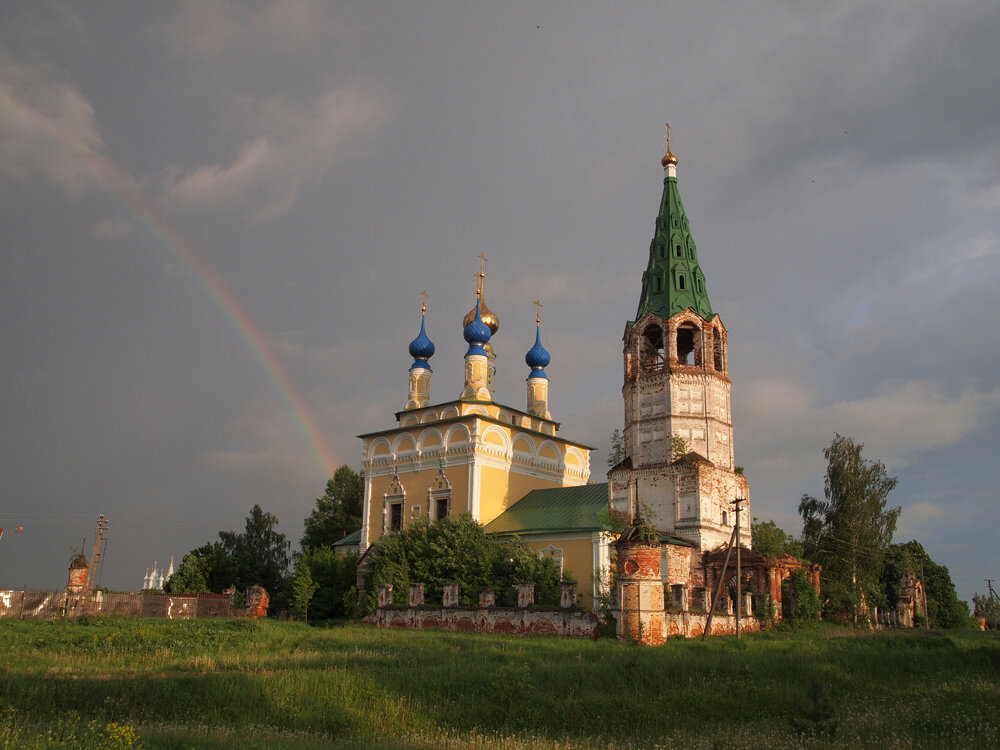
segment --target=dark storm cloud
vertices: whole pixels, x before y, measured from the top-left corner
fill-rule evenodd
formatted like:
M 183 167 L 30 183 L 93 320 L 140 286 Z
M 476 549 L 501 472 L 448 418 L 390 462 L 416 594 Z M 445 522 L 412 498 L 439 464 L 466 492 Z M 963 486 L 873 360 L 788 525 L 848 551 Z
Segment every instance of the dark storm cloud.
M 621 423 L 620 336 L 636 302 L 659 197 L 663 120 L 673 123 L 681 187 L 713 303 L 730 329 L 736 451 L 753 484 L 753 513 L 798 531 L 795 509 L 800 493 L 821 491 L 822 451 L 835 430 L 852 434 L 900 475 L 901 534 L 918 536 L 969 596 L 985 574 L 992 542 L 978 532 L 995 505 L 999 477 L 988 448 L 998 441 L 998 215 L 1000 14 L 995 2 L 675 4 L 376 4 L 188 2 L 175 6 L 106 8 L 27 4 L 12 6 L 0 31 L 0 223 L 5 229 L 0 286 L 3 526 L 29 516 L 32 545 L 5 537 L 0 546 L 1 585 L 61 586 L 68 554 L 102 511 L 113 519 L 106 584 L 137 587 L 144 569 L 236 527 L 254 502 L 275 513 L 293 540 L 324 482 L 300 428 L 235 328 L 128 196 L 147 205 L 222 277 L 321 425 L 338 461 L 358 465 L 356 434 L 386 426 L 405 400 L 407 343 L 417 332 L 421 288 L 430 290 L 428 331 L 435 343 L 433 398 L 457 397 L 462 375 L 461 317 L 471 306 L 477 252 L 488 255 L 487 300 L 500 314 L 498 396 L 515 407 L 524 403 L 524 355 L 534 336 L 534 298 L 543 299 L 543 341 L 552 354 L 552 410 L 567 436 L 597 445 L 591 469 L 601 479 L 608 434 Z M 115 187 L 98 168 L 103 158 L 123 176 Z

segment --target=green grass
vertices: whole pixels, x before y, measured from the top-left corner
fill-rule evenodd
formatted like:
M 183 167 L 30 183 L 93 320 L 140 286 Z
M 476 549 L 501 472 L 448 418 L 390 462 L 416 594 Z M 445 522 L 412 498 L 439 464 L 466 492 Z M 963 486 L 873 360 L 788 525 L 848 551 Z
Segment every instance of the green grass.
M 544 638 L 511 638 L 441 632 L 384 631 L 358 625 L 321 629 L 298 624 L 241 620 L 168 621 L 136 618 L 99 618 L 80 624 L 0 621 L 0 747 L 291 748 L 538 748 L 859 747 L 1000 747 L 1000 637 L 968 631 L 929 635 L 912 630 L 864 636 L 826 627 L 807 634 L 770 633 L 696 641 L 671 640 L 662 648 L 646 649 L 616 642 Z M 820 684 L 836 713 L 836 735 L 812 738 L 798 734 L 790 722 L 808 709 L 811 683 Z

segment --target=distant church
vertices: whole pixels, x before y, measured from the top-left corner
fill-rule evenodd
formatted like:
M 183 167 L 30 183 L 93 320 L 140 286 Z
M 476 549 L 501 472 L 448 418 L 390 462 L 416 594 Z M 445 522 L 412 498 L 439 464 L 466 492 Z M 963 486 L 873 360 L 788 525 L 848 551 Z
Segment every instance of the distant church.
M 489 341 L 499 331 L 499 318 L 484 301 L 484 267 L 479 270 L 475 307 L 465 316 L 463 334 L 466 342 L 464 390 L 454 400 L 432 403 L 430 394 L 434 345 L 427 335 L 423 308 L 419 334 L 410 345 L 409 394 L 392 427 L 363 435 L 365 492 L 362 529 L 337 544 L 365 551 L 376 539 L 421 518 L 437 519 L 466 512 L 496 535 L 517 534 L 538 552 L 577 576 L 582 605 L 595 607 L 602 576 L 610 568 L 613 537 L 601 522 L 607 508 L 626 520 L 639 513 L 661 533 L 663 584 L 693 588 L 707 586 L 703 554 L 728 543 L 735 523 L 732 500 L 742 498 L 744 519 L 750 519 L 748 481 L 735 465 L 726 328 L 708 300 L 707 287 L 678 189 L 675 158 L 667 140 L 661 201 L 635 319 L 626 323 L 624 337 L 624 459 L 608 472 L 608 483 L 590 484 L 590 447 L 558 435 L 560 424 L 549 414 L 547 366 L 551 359 L 541 342 L 541 317 L 536 315 L 536 339 L 526 354 L 527 390 L 524 409 L 498 404 L 494 393 L 495 355 Z

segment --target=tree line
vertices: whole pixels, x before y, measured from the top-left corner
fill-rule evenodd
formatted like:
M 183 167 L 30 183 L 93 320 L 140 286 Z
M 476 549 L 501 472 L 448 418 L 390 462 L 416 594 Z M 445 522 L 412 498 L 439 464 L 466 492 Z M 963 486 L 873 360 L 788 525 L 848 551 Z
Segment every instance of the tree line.
M 863 444 L 836 433 L 834 439 L 824 451 L 827 467 L 824 479 L 824 498 L 802 495 L 798 508 L 803 524 L 801 538 L 796 538 L 778 527 L 773 521 L 762 522 L 755 518 L 751 527 L 753 548 L 765 556 L 774 556 L 783 552 L 802 560 L 822 564 L 820 602 L 810 616 L 817 618 L 822 610 L 823 619 L 861 624 L 869 623 L 876 607 L 893 609 L 898 605 L 902 576 L 912 573 L 922 580 L 927 601 L 927 616 L 931 627 L 950 628 L 967 626 L 970 622 L 969 604 L 958 599 L 948 568 L 933 561 L 919 542 L 892 543 L 901 507 L 887 507 L 889 493 L 898 485 L 898 478 L 889 476 L 883 462 L 864 458 Z
M 187 553 L 174 574 L 164 585 L 164 590 L 171 593 L 219 593 L 234 587 L 239 597 L 250 586 L 259 585 L 267 589 L 271 598 L 271 611 L 287 612 L 303 619 L 310 613 L 323 620 L 353 613 L 357 595 L 355 571 L 358 553 L 336 554 L 333 544 L 359 528 L 362 522 L 363 480 L 360 474 L 343 464 L 327 482 L 324 494 L 315 500 L 315 506 L 304 522 L 304 531 L 299 550 L 293 553 L 287 536 L 277 530 L 278 518 L 255 504 L 246 519 L 244 532 L 220 531 L 217 539 Z

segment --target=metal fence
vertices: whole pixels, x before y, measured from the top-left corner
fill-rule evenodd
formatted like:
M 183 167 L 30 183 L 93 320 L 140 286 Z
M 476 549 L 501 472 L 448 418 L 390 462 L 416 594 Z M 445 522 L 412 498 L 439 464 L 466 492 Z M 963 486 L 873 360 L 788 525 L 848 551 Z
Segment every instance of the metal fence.
M 84 616 L 103 614 L 136 615 L 174 619 L 190 619 L 198 617 L 231 617 L 245 614 L 245 609 L 235 607 L 233 594 L 192 594 L 180 595 L 148 592 L 136 593 L 111 593 L 102 591 L 73 593 L 65 591 L 55 592 L 43 592 L 24 590 L 0 590 L 0 620 L 52 620 L 63 619 L 74 620 Z

